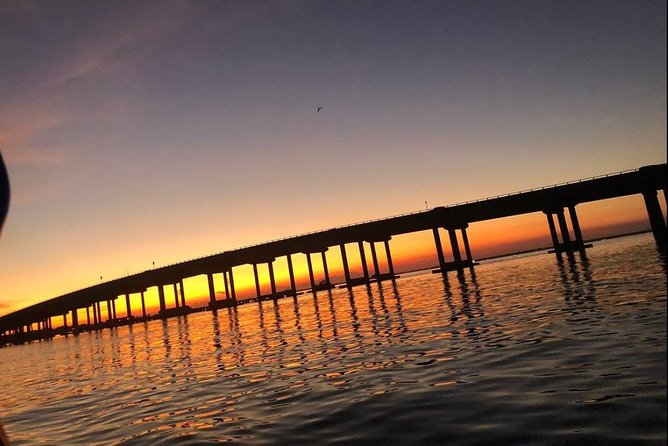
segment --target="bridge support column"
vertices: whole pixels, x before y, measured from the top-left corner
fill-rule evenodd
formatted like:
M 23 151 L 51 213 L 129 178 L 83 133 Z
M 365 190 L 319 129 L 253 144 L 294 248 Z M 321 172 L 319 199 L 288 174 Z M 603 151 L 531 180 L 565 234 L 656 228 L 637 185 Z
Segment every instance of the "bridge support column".
M 379 268 L 379 264 L 377 254 L 375 247 L 375 242 L 371 240 L 370 245 L 372 257 L 372 261 L 374 268 L 374 277 L 376 281 L 380 281 L 380 277 L 381 273 Z
M 658 200 L 656 190 L 649 190 L 642 193 L 647 211 L 651 229 L 656 242 L 661 245 L 665 245 L 667 240 L 666 227 L 666 223 L 664 220 L 663 215 Z
M 253 268 L 254 281 L 255 283 L 256 295 L 258 299 L 261 297 L 261 290 L 260 286 L 259 279 L 257 264 L 254 263 L 252 266 Z
M 236 302 L 236 292 L 234 282 L 233 269 L 232 266 L 229 270 L 230 287 L 231 297 L 233 302 Z
M 292 292 L 296 295 L 296 284 L 293 266 L 292 259 L 292 254 L 289 254 L 285 257 L 287 257 L 287 262 L 290 281 L 290 284 Z
M 210 306 L 214 307 L 216 302 L 214 281 L 212 273 L 208 273 L 207 276 L 208 288 L 209 292 Z
M 72 316 L 72 326 L 73 328 L 77 328 L 79 324 L 78 321 L 78 312 L 76 308 L 71 310 Z
M 468 263 L 469 261 L 469 268 L 473 268 L 474 264 L 474 260 L 472 256 L 471 250 L 467 234 L 467 230 L 468 224 L 467 224 L 461 228 L 462 237 L 464 245 L 465 251 L 467 258 Z
M 555 252 L 559 252 L 559 246 L 560 246 L 552 213 L 548 211 L 544 211 L 545 215 L 546 215 L 549 227 L 551 237 L 553 245 Z
M 63 319 L 63 327 L 67 328 L 68 327 L 67 320 L 67 313 L 66 313 L 62 315 Z
M 345 244 L 340 244 L 340 248 L 344 273 L 345 280 L 346 284 L 347 287 L 351 287 L 351 278 L 350 271 L 348 263 L 347 255 L 346 251 Z
M 310 253 L 306 253 L 307 260 L 307 264 L 309 276 L 311 291 L 315 293 L 315 282 L 313 269 L 312 264 L 311 254 Z
M 129 320 L 132 316 L 130 297 L 129 293 L 127 293 L 125 294 L 126 312 L 126 316 Z
M 145 300 L 144 291 L 142 291 L 141 294 L 142 315 L 143 319 L 147 317 L 145 304 Z
M 322 253 L 321 251 L 321 256 L 323 267 L 324 272 L 325 280 L 328 285 L 331 285 L 331 283 L 328 268 L 325 251 L 323 251 Z
M 268 262 L 268 266 L 270 282 L 272 298 L 276 299 L 276 287 L 274 271 L 273 264 L 273 260 L 272 260 Z
M 164 290 L 164 286 L 162 285 L 158 285 L 159 300 L 160 308 L 160 312 L 162 313 L 166 311 L 166 307 Z
M 181 300 L 181 306 L 184 307 L 186 306 L 185 290 L 184 287 L 183 278 L 181 281 L 180 279 L 179 285 Z
M 439 262 L 439 268 L 444 275 L 446 272 L 446 264 L 439 232 L 439 228 L 432 228 L 438 258 Z
M 562 238 L 563 245 L 568 246 L 571 242 L 569 231 L 565 217 L 563 207 L 557 211 L 557 217 L 559 225 Z
M 384 243 L 385 250 L 387 261 L 389 272 L 391 276 L 391 277 L 394 281 L 395 275 L 395 273 L 392 258 L 389 244 L 389 240 L 385 240 Z
M 359 241 L 358 244 L 360 256 L 361 264 L 365 281 L 368 284 L 370 281 L 369 273 L 367 264 L 365 251 L 364 248 L 363 241 Z
M 230 292 L 229 287 L 229 283 L 228 278 L 227 271 L 224 271 L 223 274 L 224 287 L 225 291 L 225 296 L 226 300 L 231 300 Z
M 178 309 L 180 305 L 179 304 L 179 297 L 176 283 L 173 284 L 173 288 L 175 303 L 175 308 L 177 308 Z
M 87 325 L 90 326 L 90 307 L 88 306 L 87 305 L 86 309 Z
M 459 248 L 456 232 L 456 229 L 448 229 L 448 232 L 450 240 L 455 267 L 458 270 L 462 270 L 462 261 L 461 254 Z
M 576 210 L 574 205 L 569 205 L 568 208 L 575 239 L 576 246 L 580 249 L 584 247 L 584 242 L 583 237 Z

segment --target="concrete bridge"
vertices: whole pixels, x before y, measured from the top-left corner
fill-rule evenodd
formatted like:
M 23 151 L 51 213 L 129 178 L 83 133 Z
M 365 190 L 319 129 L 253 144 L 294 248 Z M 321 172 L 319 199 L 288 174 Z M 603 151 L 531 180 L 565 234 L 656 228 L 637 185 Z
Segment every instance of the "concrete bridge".
M 659 246 L 666 247 L 666 224 L 658 199 L 657 191 L 662 189 L 666 198 L 667 164 L 642 167 L 638 169 L 453 205 L 315 232 L 245 247 L 138 273 L 65 294 L 0 317 L 0 345 L 50 338 L 56 335 L 96 329 L 159 317 L 167 317 L 192 311 L 186 304 L 183 282 L 185 278 L 207 275 L 210 301 L 208 309 L 236 306 L 244 302 L 262 299 L 273 299 L 297 294 L 292 256 L 298 254 L 306 255 L 311 291 L 334 288 L 329 275 L 325 254 L 329 247 L 340 246 L 345 280 L 343 286 L 351 286 L 396 278 L 389 242 L 393 236 L 420 231 L 432 231 L 439 264 L 436 273 L 473 268 L 474 264 L 466 228 L 470 223 L 536 212 L 544 212 L 556 255 L 582 250 L 591 245 L 585 245 L 576 211 L 577 204 L 637 194 L 643 195 L 652 232 Z M 242 301 L 236 298 L 233 268 L 252 264 L 256 289 L 256 297 Z M 279 292 L 276 288 L 273 261 L 286 256 L 291 289 Z M 144 291 L 157 286 L 160 306 L 159 315 L 149 316 L 146 312 Z M 257 266 L 268 264 L 271 294 L 261 295 Z M 351 249 L 359 251 L 362 270 L 362 277 L 352 277 L 347 254 Z M 214 274 L 223 274 L 226 299 L 216 300 Z M 312 266 L 314 254 L 322 259 L 324 278 L 317 281 Z M 445 259 L 440 233 L 447 232 L 453 259 Z M 126 300 L 127 315 L 117 318 L 115 304 L 119 297 Z M 141 299 L 141 315 L 131 315 L 131 295 Z M 165 298 L 165 287 L 174 287 L 175 304 L 170 308 Z M 380 269 L 377 252 L 378 247 L 386 251 L 386 272 Z M 365 244 L 369 245 L 372 257 L 373 272 L 367 266 Z M 53 329 L 51 319 L 63 316 L 64 326 Z M 86 312 L 86 321 L 79 321 L 78 309 Z M 101 306 L 106 305 L 107 320 L 103 322 Z M 457 230 L 464 245 L 459 247 Z

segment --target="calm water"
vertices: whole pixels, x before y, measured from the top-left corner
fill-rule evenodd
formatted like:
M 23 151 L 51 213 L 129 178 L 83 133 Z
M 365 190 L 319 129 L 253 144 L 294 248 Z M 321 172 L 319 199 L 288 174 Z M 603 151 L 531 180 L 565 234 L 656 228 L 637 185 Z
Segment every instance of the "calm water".
M 236 311 L 207 312 L 0 350 L 0 416 L 14 444 L 194 444 L 227 442 L 239 444 L 544 444 L 666 444 L 666 270 L 651 237 L 643 236 L 596 244 L 586 256 L 558 263 L 553 255 L 538 255 L 483 264 L 460 277 L 451 272 L 446 283 L 439 275 L 428 274 L 402 278 L 396 282 L 344 290 L 239 307 Z

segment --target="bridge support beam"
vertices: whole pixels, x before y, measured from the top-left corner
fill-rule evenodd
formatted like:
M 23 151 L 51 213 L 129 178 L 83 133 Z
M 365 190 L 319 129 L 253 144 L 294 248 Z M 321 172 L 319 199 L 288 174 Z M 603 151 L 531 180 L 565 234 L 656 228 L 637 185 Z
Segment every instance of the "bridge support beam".
M 308 272 L 309 273 L 310 287 L 312 292 L 315 292 L 315 281 L 312 263 L 311 255 L 310 253 L 306 253 Z
M 467 257 L 467 261 L 471 264 L 468 267 L 473 268 L 474 263 L 474 259 L 473 259 L 469 242 L 467 234 L 467 230 L 468 224 L 462 228 L 461 229 L 462 237 L 464 245 L 465 251 Z
M 363 241 L 359 241 L 358 244 L 360 256 L 361 264 L 363 270 L 363 274 L 365 282 L 368 284 L 370 281 L 369 273 L 367 264 L 365 251 L 364 248 Z
M 459 271 L 460 267 L 462 260 L 456 233 L 456 229 L 448 229 L 448 232 L 450 240 L 453 257 L 453 259 Z
M 229 287 L 229 283 L 228 276 L 226 271 L 224 271 L 223 274 L 223 278 L 225 294 L 225 299 L 229 301 L 231 299 Z
M 214 308 L 216 301 L 215 290 L 214 281 L 212 273 L 208 273 L 207 276 L 208 287 L 209 293 L 210 306 Z
M 569 245 L 571 242 L 569 231 L 565 218 L 564 211 L 563 207 L 557 211 L 557 217 L 560 230 L 562 238 L 563 245 Z
M 347 255 L 346 251 L 345 244 L 340 244 L 340 248 L 344 273 L 345 280 L 346 284 L 347 287 L 351 287 L 351 278 L 350 271 L 348 263 Z
M 270 279 L 271 294 L 272 298 L 276 299 L 276 287 L 274 270 L 273 265 L 273 260 L 272 260 L 268 262 L 269 277 Z
M 647 211 L 651 229 L 656 242 L 661 245 L 665 246 L 667 240 L 666 225 L 659 203 L 656 190 L 649 190 L 642 193 Z
M 285 257 L 287 257 L 287 261 L 289 276 L 291 289 L 293 294 L 296 295 L 297 290 L 296 289 L 296 284 L 293 265 L 292 260 L 292 254 L 289 254 Z
M 393 281 L 395 278 L 395 273 L 392 258 L 389 244 L 389 240 L 385 240 L 384 243 L 385 250 L 389 273 Z
M 147 317 L 145 303 L 144 291 L 142 291 L 141 294 L 142 315 L 143 319 Z
M 233 302 L 236 302 L 236 292 L 234 282 L 233 270 L 232 266 L 229 270 L 229 278 L 230 286 L 231 298 Z
M 87 325 L 90 326 L 90 306 L 87 306 L 86 309 Z
M 259 279 L 258 270 L 257 264 L 253 263 L 252 265 L 253 269 L 254 283 L 255 281 L 256 296 L 258 299 L 261 298 L 261 291 Z
M 378 258 L 377 253 L 375 248 L 375 244 L 374 240 L 369 242 L 370 245 L 372 257 L 372 261 L 374 269 L 374 275 L 371 277 L 377 281 L 380 281 L 381 271 L 380 273 Z
M 575 238 L 575 243 L 579 246 L 583 246 L 584 242 L 582 232 L 580 226 L 579 221 L 575 207 L 575 205 L 569 205 L 568 208 L 572 226 Z
M 179 298 L 177 286 L 177 282 L 173 284 L 173 288 L 175 303 L 175 308 L 179 308 L 180 307 L 179 302 Z
M 567 205 L 575 240 L 571 240 L 568 225 L 565 216 L 564 208 L 554 209 L 543 211 L 546 215 L 553 245 L 553 248 L 547 252 L 558 254 L 564 253 L 571 253 L 577 251 L 584 251 L 584 249 L 593 246 L 590 244 L 585 244 L 576 211 L 575 205 Z M 561 243 L 555 226 L 554 219 L 555 213 L 559 226 L 559 231 L 561 234 Z
M 433 234 L 439 262 L 439 267 L 442 273 L 446 271 L 446 263 L 439 232 L 439 227 L 432 229 Z
M 78 311 L 76 308 L 71 310 L 72 316 L 72 328 L 78 328 L 79 323 L 78 322 Z
M 321 256 L 323 267 L 325 281 L 328 286 L 331 285 L 326 256 L 325 250 L 321 252 Z
M 132 316 L 130 297 L 129 293 L 126 293 L 125 295 L 126 309 L 126 316 L 129 320 Z
M 184 307 L 186 306 L 185 290 L 184 287 L 183 279 L 182 278 L 179 282 L 179 286 L 181 299 L 181 306 Z
M 159 300 L 160 310 L 161 313 L 165 311 L 166 311 L 166 307 L 164 290 L 164 286 L 162 285 L 158 285 Z

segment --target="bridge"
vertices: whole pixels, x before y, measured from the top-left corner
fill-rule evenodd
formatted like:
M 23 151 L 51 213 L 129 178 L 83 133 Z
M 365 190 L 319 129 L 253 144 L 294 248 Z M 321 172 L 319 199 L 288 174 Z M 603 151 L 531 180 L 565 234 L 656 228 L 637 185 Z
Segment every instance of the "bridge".
M 340 247 L 345 282 L 340 286 L 348 287 L 396 278 L 389 242 L 393 236 L 420 231 L 432 231 L 439 264 L 435 273 L 475 267 L 466 229 L 471 223 L 537 212 L 545 213 L 554 253 L 558 255 L 585 250 L 589 245 L 584 242 L 576 210 L 577 205 L 606 199 L 639 194 L 643 196 L 651 229 L 657 244 L 665 249 L 667 239 L 666 224 L 656 192 L 662 190 L 666 199 L 667 165 L 661 164 L 519 192 L 334 228 L 262 243 L 158 268 L 99 284 L 65 294 L 0 317 L 0 345 L 52 338 L 56 335 L 93 330 L 155 318 L 163 318 L 187 313 L 193 310 L 186 304 L 183 279 L 205 275 L 208 281 L 209 310 L 236 306 L 244 302 L 298 295 L 291 256 L 298 254 L 306 255 L 311 292 L 335 287 L 330 279 L 325 254 L 330 247 Z M 257 295 L 253 299 L 237 300 L 233 268 L 252 264 Z M 286 257 L 291 289 L 277 292 L 273 263 L 279 257 Z M 147 315 L 144 294 L 151 287 L 157 287 L 160 309 L 157 315 Z M 362 277 L 352 277 L 347 254 L 350 249 L 358 250 L 362 269 Z M 271 294 L 262 295 L 258 278 L 258 265 L 268 265 Z M 314 254 L 322 259 L 324 280 L 316 282 L 312 264 Z M 216 300 L 214 274 L 222 274 L 226 298 Z M 116 299 L 125 297 L 127 313 L 123 318 L 117 317 L 115 306 Z M 131 295 L 141 298 L 141 316 L 131 314 Z M 447 233 L 452 254 L 452 259 L 446 259 L 440 233 Z M 378 245 L 385 250 L 387 272 L 381 272 L 377 252 Z M 165 287 L 174 287 L 175 304 L 170 309 L 165 298 Z M 367 244 L 371 251 L 373 271 L 367 266 L 365 250 Z M 63 327 L 53 328 L 52 318 L 63 316 Z M 106 303 L 107 321 L 102 318 L 101 303 Z M 86 322 L 79 321 L 79 310 L 85 310 Z M 463 244 L 459 246 L 458 231 Z

